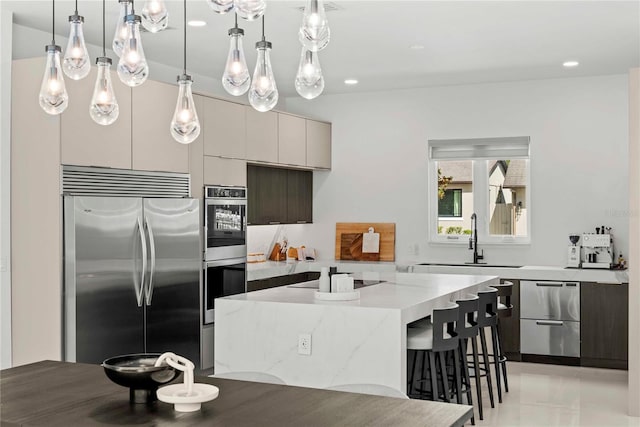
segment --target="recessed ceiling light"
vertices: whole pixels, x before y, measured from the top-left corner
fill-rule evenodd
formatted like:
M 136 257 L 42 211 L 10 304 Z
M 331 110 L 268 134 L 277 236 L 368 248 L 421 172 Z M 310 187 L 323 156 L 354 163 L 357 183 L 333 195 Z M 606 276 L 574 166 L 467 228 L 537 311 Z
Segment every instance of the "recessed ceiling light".
M 189 22 L 188 20 L 188 25 L 194 27 L 202 27 L 207 25 L 208 24 L 204 21 L 200 20 L 190 20 Z
M 356 79 L 345 79 L 344 82 L 347 85 L 354 85 L 358 84 L 358 80 Z
M 415 44 L 411 46 L 410 45 L 410 49 L 415 50 L 420 50 L 424 49 L 424 46 L 419 44 Z
M 563 66 L 568 68 L 575 67 L 579 65 L 579 62 L 577 61 L 567 61 L 563 63 Z

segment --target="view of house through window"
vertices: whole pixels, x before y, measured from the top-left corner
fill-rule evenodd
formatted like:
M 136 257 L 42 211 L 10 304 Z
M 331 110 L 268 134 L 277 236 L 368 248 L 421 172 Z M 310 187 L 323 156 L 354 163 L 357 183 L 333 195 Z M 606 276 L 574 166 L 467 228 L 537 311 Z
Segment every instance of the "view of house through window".
M 526 159 L 515 159 L 513 160 L 502 160 L 488 161 L 489 197 L 489 235 L 527 236 L 527 231 L 527 179 L 528 175 Z
M 458 235 L 471 233 L 470 217 L 473 212 L 473 163 L 470 159 L 461 161 L 439 161 L 435 163 L 438 169 L 438 234 Z

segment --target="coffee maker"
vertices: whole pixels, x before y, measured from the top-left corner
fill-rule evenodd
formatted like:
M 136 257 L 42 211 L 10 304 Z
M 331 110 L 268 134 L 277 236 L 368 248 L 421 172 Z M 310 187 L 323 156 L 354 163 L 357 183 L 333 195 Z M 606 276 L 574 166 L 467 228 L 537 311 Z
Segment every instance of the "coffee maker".
M 580 268 L 581 260 L 581 247 L 577 244 L 580 238 L 580 235 L 570 235 L 569 237 L 571 244 L 568 248 L 567 268 Z
M 588 233 L 582 234 L 582 268 L 603 269 L 610 269 L 615 263 L 615 255 L 613 243 L 613 236 L 609 233 L 604 233 L 604 226 L 602 231 L 602 233 Z

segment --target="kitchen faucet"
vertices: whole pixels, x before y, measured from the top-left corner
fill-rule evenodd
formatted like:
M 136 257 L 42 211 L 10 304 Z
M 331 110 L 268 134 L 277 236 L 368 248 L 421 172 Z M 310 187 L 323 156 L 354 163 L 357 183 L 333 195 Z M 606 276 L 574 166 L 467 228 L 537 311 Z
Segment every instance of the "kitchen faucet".
M 478 264 L 478 261 L 484 259 L 483 250 L 478 255 L 477 240 L 477 217 L 476 213 L 472 213 L 471 217 L 472 227 L 472 234 L 469 240 L 469 250 L 474 250 L 473 257 L 473 264 Z

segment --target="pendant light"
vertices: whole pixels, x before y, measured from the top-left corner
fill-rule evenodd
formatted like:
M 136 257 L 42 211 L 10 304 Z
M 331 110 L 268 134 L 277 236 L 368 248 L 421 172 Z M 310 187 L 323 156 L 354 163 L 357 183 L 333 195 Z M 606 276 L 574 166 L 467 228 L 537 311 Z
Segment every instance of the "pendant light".
M 168 11 L 164 0 L 146 0 L 142 10 L 142 26 L 148 31 L 152 33 L 156 33 L 167 28 L 168 24 Z
M 106 57 L 105 36 L 105 0 L 102 0 L 103 4 L 103 47 L 102 56 L 97 58 L 97 77 L 90 106 L 90 116 L 97 124 L 104 125 L 109 125 L 115 122 L 119 115 L 119 108 L 111 80 L 110 69 L 112 62 L 111 58 Z
M 145 57 L 140 34 L 140 30 L 141 16 L 135 15 L 134 4 L 132 0 L 131 5 L 131 13 L 124 18 L 127 28 L 127 35 L 125 39 L 122 55 L 121 54 L 117 69 L 118 75 L 122 82 L 131 87 L 135 87 L 144 83 L 148 76 L 149 68 Z
M 309 99 L 315 98 L 321 94 L 324 88 L 324 81 L 319 60 L 318 53 L 310 51 L 303 46 L 297 74 L 295 80 L 295 85 L 297 93 L 304 98 Z
M 131 0 L 118 0 L 119 4 L 119 14 L 112 44 L 112 48 L 115 54 L 120 58 L 124 49 L 124 44 L 127 37 L 127 26 L 125 20 L 126 17 L 129 13 L 129 9 L 131 5 Z
M 207 0 L 208 5 L 212 8 L 213 11 L 219 14 L 224 14 L 232 10 L 234 6 L 234 0 Z
M 84 17 L 78 15 L 77 0 L 75 2 L 75 11 L 74 15 L 69 16 L 70 30 L 69 38 L 63 61 L 63 70 L 67 76 L 74 80 L 78 80 L 82 79 L 88 75 L 91 69 L 89 54 L 84 40 L 83 29 Z
M 251 21 L 255 20 L 263 16 L 266 9 L 266 0 L 234 0 L 234 5 L 237 15 L 246 20 Z
M 230 43 L 229 53 L 222 80 L 223 87 L 230 95 L 239 96 L 247 92 L 251 84 L 250 76 L 243 49 L 242 39 L 244 35 L 244 31 L 238 27 L 237 18 L 236 13 L 234 28 L 229 29 Z
M 329 42 L 330 36 L 330 31 L 324 7 L 322 0 L 309 0 L 304 11 L 302 24 L 299 33 L 299 39 L 304 47 L 313 52 L 317 52 L 325 48 Z
M 187 26 L 186 21 L 186 0 L 183 0 L 184 25 L 183 46 L 183 74 L 178 77 L 179 92 L 176 107 L 170 128 L 172 137 L 178 142 L 184 144 L 188 144 L 194 141 L 200 134 L 200 126 L 192 94 L 192 77 L 186 74 L 186 50 L 187 46 L 186 41 Z
M 55 0 L 52 0 L 53 9 L 52 26 L 52 39 L 51 43 L 45 47 L 47 54 L 46 66 L 39 96 L 39 103 L 45 112 L 52 115 L 56 115 L 61 113 L 68 107 L 68 96 L 66 89 L 60 62 L 61 47 L 55 44 Z
M 257 60 L 250 91 L 249 92 L 249 101 L 253 108 L 261 112 L 265 112 L 274 108 L 278 101 L 278 92 L 275 79 L 273 73 L 270 58 L 271 42 L 266 41 L 264 33 L 264 15 L 262 18 L 262 40 L 256 43 L 257 56 Z

